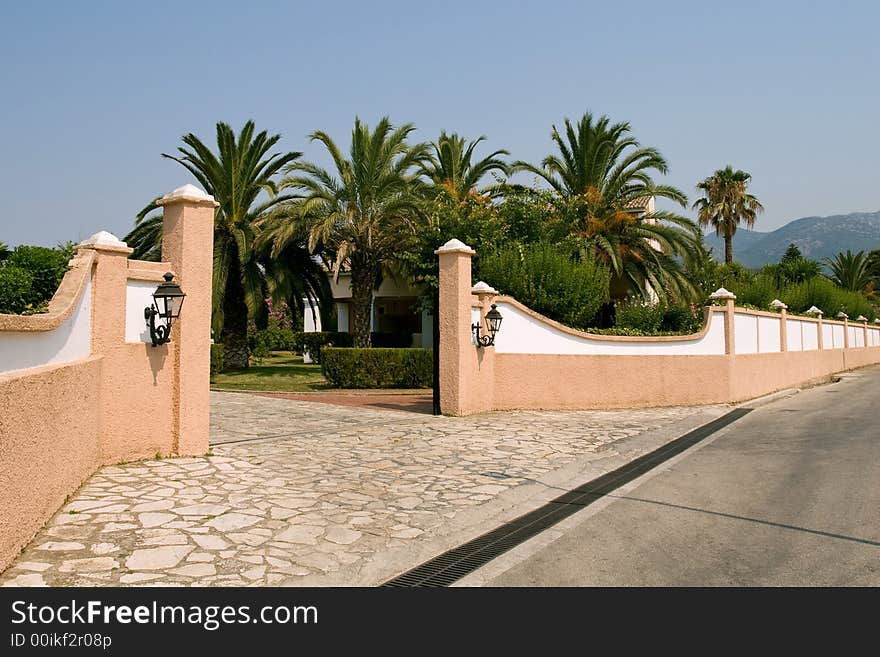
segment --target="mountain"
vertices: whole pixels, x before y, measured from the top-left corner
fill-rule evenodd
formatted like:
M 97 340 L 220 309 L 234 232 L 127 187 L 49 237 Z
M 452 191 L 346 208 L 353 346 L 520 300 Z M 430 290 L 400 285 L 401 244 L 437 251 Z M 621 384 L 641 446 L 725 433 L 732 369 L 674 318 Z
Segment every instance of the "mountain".
M 765 264 L 779 261 L 790 244 L 795 244 L 806 258 L 817 260 L 848 250 L 855 251 L 880 249 L 880 211 L 871 213 L 854 213 L 824 217 L 807 217 L 794 220 L 774 231 L 768 233 L 739 228 L 733 238 L 734 259 L 749 268 L 756 268 Z M 724 261 L 724 241 L 713 232 L 705 236 L 704 242 L 707 248 L 712 247 L 715 260 Z

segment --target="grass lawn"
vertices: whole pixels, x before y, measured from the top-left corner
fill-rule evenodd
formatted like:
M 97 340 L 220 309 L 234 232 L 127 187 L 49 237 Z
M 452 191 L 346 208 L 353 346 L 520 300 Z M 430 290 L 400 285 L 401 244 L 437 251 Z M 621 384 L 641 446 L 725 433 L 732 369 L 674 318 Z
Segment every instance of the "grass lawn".
M 329 390 L 329 386 L 321 373 L 321 366 L 314 364 L 303 364 L 301 355 L 291 352 L 272 352 L 268 357 L 244 370 L 224 372 L 211 377 L 211 388 L 230 390 L 250 390 L 288 392 L 312 392 Z

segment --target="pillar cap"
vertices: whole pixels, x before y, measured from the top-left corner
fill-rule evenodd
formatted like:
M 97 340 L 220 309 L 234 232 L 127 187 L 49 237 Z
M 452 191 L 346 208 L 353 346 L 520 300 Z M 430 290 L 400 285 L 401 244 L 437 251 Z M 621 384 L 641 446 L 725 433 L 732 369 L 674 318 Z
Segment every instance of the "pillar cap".
M 127 244 L 108 231 L 99 231 L 76 245 L 76 249 L 90 249 L 104 251 L 118 252 L 128 254 L 134 252 Z
M 477 252 L 456 238 L 452 238 L 438 249 L 434 251 L 435 254 L 448 253 L 465 253 L 473 255 Z
M 814 305 L 804 312 L 807 314 L 816 315 L 820 316 L 824 314 L 823 311 Z
M 787 309 L 788 307 L 785 303 L 778 299 L 774 299 L 770 304 L 771 307 L 780 310 Z
M 836 317 L 840 319 L 848 319 L 848 315 L 845 312 L 841 311 L 837 313 Z
M 156 201 L 156 205 L 162 206 L 180 202 L 186 202 L 205 203 L 209 204 L 213 207 L 218 207 L 219 205 L 212 196 L 192 184 L 186 184 L 165 195 Z
M 721 287 L 710 295 L 710 299 L 736 299 L 736 295 L 722 287 Z
M 867 317 L 863 316 L 864 315 L 860 315 L 855 318 L 855 321 L 860 322 L 867 322 Z
M 471 292 L 478 295 L 489 295 L 493 294 L 497 295 L 498 291 L 493 288 L 483 281 L 480 281 L 472 287 Z

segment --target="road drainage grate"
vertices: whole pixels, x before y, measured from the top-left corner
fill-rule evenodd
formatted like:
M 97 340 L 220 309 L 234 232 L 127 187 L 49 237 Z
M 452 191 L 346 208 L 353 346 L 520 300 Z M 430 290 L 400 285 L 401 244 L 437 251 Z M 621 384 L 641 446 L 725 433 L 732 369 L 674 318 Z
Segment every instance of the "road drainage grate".
M 727 425 L 741 418 L 753 409 L 738 408 L 702 426 L 615 470 L 563 494 L 544 505 L 471 541 L 444 553 L 384 583 L 382 587 L 445 587 L 473 572 L 490 561 L 554 525 L 696 444 Z

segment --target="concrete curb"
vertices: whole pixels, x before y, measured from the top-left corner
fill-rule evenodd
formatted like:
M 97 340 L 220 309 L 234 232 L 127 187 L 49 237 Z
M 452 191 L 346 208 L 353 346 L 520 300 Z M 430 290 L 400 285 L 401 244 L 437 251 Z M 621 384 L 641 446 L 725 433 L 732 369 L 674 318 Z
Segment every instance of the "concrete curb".
M 757 408 L 779 400 L 790 397 L 801 392 L 802 388 L 788 388 L 737 404 L 736 407 L 747 408 Z

